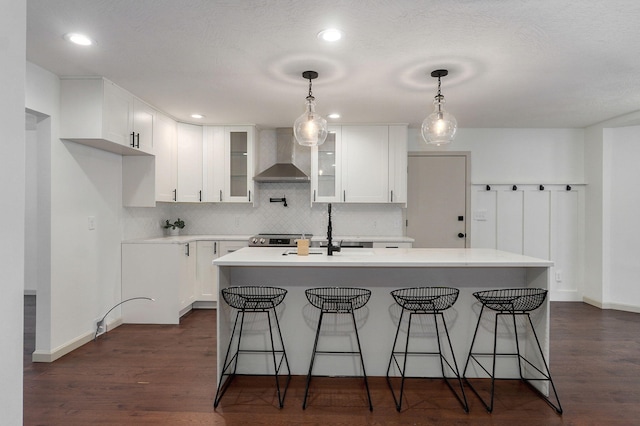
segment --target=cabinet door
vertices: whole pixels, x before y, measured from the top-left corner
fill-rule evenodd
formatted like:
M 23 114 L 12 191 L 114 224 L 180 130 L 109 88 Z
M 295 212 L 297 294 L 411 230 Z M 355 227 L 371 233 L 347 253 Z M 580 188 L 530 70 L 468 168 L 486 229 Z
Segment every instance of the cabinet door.
M 203 177 L 202 173 L 203 157 L 203 141 L 202 126 L 193 125 L 182 123 L 178 123 L 177 128 L 177 144 L 178 148 L 177 165 L 177 202 L 200 202 L 202 198 L 202 189 Z
M 104 139 L 126 146 L 132 146 L 132 142 L 133 106 L 134 97 L 128 92 L 109 81 L 104 80 L 104 102 L 103 125 L 103 135 Z
M 134 98 L 133 105 L 133 127 L 132 131 L 134 134 L 133 138 L 134 148 L 140 149 L 147 152 L 152 152 L 154 139 L 154 123 L 156 112 L 153 108 L 136 98 Z
M 223 126 L 207 126 L 203 127 L 204 145 L 203 180 L 203 201 L 208 202 L 222 202 L 224 198 L 223 196 L 225 189 L 225 169 L 224 165 L 225 157 L 225 130 Z
M 220 256 L 223 256 L 227 254 L 231 253 L 244 247 L 248 247 L 248 241 L 220 241 Z
M 198 301 L 217 301 L 218 291 L 218 278 L 216 268 L 212 263 L 213 260 L 219 257 L 219 242 L 215 241 L 197 241 L 197 259 L 196 280 L 197 284 L 196 291 L 196 297 Z
M 342 184 L 343 188 L 342 201 L 356 203 L 362 202 L 375 203 L 383 203 L 388 201 L 389 195 L 389 181 L 388 154 L 389 150 L 388 139 L 388 126 L 342 126 Z
M 225 127 L 224 131 L 225 135 L 225 187 L 223 193 L 223 201 L 236 202 L 253 202 L 254 192 L 253 175 L 254 177 L 254 128 L 250 126 L 239 126 L 235 127 Z
M 408 151 L 407 153 L 408 137 L 407 126 L 403 125 L 391 125 L 389 129 L 389 202 L 396 203 L 404 203 L 406 206 L 407 198 L 407 180 L 408 174 L 407 159 Z
M 172 119 L 164 115 L 158 114 L 154 123 L 154 140 L 155 162 L 156 186 L 156 201 L 167 202 L 176 201 L 177 181 L 177 123 Z
M 179 291 L 180 303 L 180 314 L 184 313 L 196 299 L 196 279 L 197 257 L 197 246 L 195 242 L 184 244 L 183 248 L 184 250 L 181 262 L 181 271 Z
M 328 135 L 326 141 L 322 145 L 312 148 L 311 153 L 312 157 L 311 162 L 311 168 L 312 202 L 337 202 L 341 201 L 342 182 L 341 181 L 341 128 L 337 126 L 330 126 Z

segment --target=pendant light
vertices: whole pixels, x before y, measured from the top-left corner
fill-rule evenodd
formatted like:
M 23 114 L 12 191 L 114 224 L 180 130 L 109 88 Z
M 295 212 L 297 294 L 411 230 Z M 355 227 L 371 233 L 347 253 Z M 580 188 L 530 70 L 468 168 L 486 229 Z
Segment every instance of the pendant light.
M 423 120 L 421 131 L 423 138 L 428 144 L 439 145 L 450 143 L 454 139 L 457 129 L 457 122 L 454 116 L 445 111 L 444 106 L 445 100 L 443 95 L 441 95 L 441 77 L 448 76 L 448 70 L 444 69 L 440 69 L 432 71 L 430 76 L 438 78 L 438 92 L 434 99 L 435 111 Z
M 309 80 L 309 91 L 306 99 L 305 112 L 295 120 L 293 129 L 295 138 L 300 145 L 307 146 L 318 146 L 324 143 L 328 134 L 327 121 L 315 112 L 315 99 L 312 94 L 312 80 L 318 77 L 318 73 L 314 71 L 306 71 L 302 73 L 302 77 Z

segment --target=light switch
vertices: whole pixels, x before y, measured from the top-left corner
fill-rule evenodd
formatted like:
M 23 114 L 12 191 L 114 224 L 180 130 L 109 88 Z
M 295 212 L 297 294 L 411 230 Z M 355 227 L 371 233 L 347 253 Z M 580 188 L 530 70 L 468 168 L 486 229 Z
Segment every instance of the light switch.
M 473 213 L 473 219 L 477 221 L 486 221 L 487 219 L 487 210 L 475 210 Z
M 88 226 L 88 230 L 95 230 L 96 225 L 96 221 L 95 216 L 88 216 L 88 223 L 87 221 Z

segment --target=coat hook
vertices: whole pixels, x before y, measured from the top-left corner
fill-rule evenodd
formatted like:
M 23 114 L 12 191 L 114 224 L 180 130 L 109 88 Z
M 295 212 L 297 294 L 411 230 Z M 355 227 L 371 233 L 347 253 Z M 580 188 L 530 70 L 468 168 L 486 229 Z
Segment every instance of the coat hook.
M 512 190 L 515 191 L 517 190 L 517 186 L 515 185 L 513 185 Z
M 570 185 L 567 185 L 566 188 L 567 191 L 571 191 L 571 189 L 572 189 Z
M 492 190 L 491 189 L 490 185 L 486 185 L 486 190 L 488 191 Z
M 542 191 L 544 190 L 544 185 L 539 185 L 539 190 Z

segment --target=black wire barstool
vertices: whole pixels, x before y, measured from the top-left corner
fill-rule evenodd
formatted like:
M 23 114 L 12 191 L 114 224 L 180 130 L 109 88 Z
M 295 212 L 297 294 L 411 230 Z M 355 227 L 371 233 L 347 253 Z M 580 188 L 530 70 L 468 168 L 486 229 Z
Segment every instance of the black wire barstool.
M 528 385 L 561 415 L 563 411 L 546 361 L 537 335 L 529 313 L 542 305 L 547 295 L 547 290 L 538 288 L 517 288 L 513 289 L 505 289 L 482 291 L 473 294 L 482 305 L 463 374 L 464 380 L 484 405 L 488 412 L 492 412 L 494 402 L 495 380 L 521 380 Z M 525 358 L 521 353 L 516 320 L 516 316 L 526 316 L 536 342 L 536 346 L 543 365 L 544 371 Z M 494 319 L 494 333 L 493 352 L 489 353 L 483 352 L 473 352 L 475 341 L 485 307 L 496 312 Z M 498 318 L 502 315 L 512 316 L 516 347 L 516 353 L 497 353 Z M 466 373 L 471 361 L 475 362 L 491 379 L 490 401 L 488 405 L 467 378 Z M 519 373 L 520 377 L 515 379 L 507 378 L 496 378 L 496 356 L 508 356 L 517 357 Z M 532 381 L 548 381 L 553 391 L 557 405 L 552 402 L 549 396 L 545 395 L 538 389 L 532 385 Z M 478 357 L 492 356 L 491 372 L 480 362 Z M 523 367 L 530 367 L 538 373 L 541 377 L 524 377 Z
M 343 287 L 325 287 L 308 289 L 305 292 L 307 298 L 311 304 L 320 310 L 320 314 L 307 378 L 303 406 L 306 410 L 308 393 L 316 354 L 349 354 L 358 355 L 362 366 L 362 371 L 367 394 L 370 412 L 373 409 L 363 357 L 358 332 L 354 311 L 365 306 L 371 296 L 371 291 L 367 289 Z M 323 319 L 325 314 L 350 314 L 353 322 L 357 345 L 357 351 L 318 351 L 317 348 Z
M 239 353 L 270 353 L 273 363 L 279 408 L 283 407 L 287 389 L 291 378 L 290 370 L 277 314 L 275 308 L 284 300 L 287 290 L 281 288 L 262 286 L 238 286 L 223 289 L 222 294 L 225 301 L 229 306 L 237 310 L 233 328 L 223 366 L 214 402 L 214 409 L 218 406 L 220 400 L 230 385 L 236 375 Z M 271 349 L 262 350 L 258 349 L 240 349 L 246 313 L 262 313 L 267 315 Z M 284 361 L 287 371 L 287 380 L 282 391 L 280 384 L 280 371 Z M 274 342 L 272 316 L 274 320 L 281 349 L 276 349 Z M 239 329 L 235 351 L 231 356 L 231 349 L 239 321 Z M 224 376 L 230 376 L 225 382 Z
M 465 412 L 468 412 L 468 405 L 448 331 L 443 312 L 452 307 L 459 295 L 459 289 L 444 287 L 415 287 L 395 290 L 390 293 L 396 302 L 402 308 L 386 375 L 387 382 L 394 398 L 397 411 L 401 411 L 405 379 L 410 378 L 428 379 L 443 378 L 462 406 Z M 438 351 L 409 351 L 409 345 L 412 321 L 415 315 L 424 315 L 433 316 L 435 327 Z M 412 376 L 407 376 L 407 361 L 410 356 L 439 356 L 442 375 L 438 377 Z M 389 373 L 394 362 L 401 375 L 401 382 L 399 396 L 396 396 Z M 396 350 L 405 311 L 409 312 L 405 343 L 402 351 Z M 451 356 L 451 362 L 443 354 L 440 331 L 440 327 L 443 329 Z M 460 393 L 457 392 L 451 384 L 445 370 L 445 366 L 455 376 Z M 402 358 L 402 366 L 397 359 Z M 440 317 L 442 325 L 440 326 L 438 319 Z

